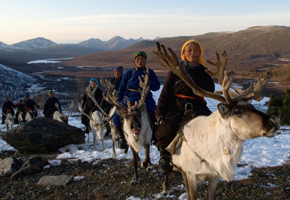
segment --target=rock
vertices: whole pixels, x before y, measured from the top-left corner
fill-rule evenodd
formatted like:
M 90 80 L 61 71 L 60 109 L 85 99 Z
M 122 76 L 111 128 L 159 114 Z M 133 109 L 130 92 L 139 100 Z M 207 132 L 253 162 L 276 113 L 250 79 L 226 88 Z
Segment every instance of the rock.
M 58 176 L 45 176 L 40 179 L 37 184 L 37 185 L 46 186 L 50 185 L 59 186 L 64 186 L 69 183 L 73 181 L 74 177 L 73 175 L 60 175 Z
M 20 168 L 20 169 L 15 172 L 11 177 L 12 180 L 14 180 L 20 177 L 25 176 L 25 175 L 39 172 L 43 171 L 44 166 L 48 165 L 49 164 L 46 158 L 38 157 L 34 157 L 36 158 L 30 158 L 29 160 L 25 161 L 23 165 Z
M 23 162 L 21 159 L 18 159 L 14 157 L 10 157 L 0 161 L 0 176 L 8 176 L 12 174 L 16 171 L 22 166 Z
M 7 131 L 2 134 L 2 139 L 19 151 L 21 153 L 35 154 L 36 153 L 51 153 L 56 152 L 60 148 L 69 144 L 78 144 L 85 143 L 85 135 L 83 131 L 79 128 L 74 127 L 49 118 L 39 117 L 41 118 L 36 118 L 27 123 L 13 128 Z

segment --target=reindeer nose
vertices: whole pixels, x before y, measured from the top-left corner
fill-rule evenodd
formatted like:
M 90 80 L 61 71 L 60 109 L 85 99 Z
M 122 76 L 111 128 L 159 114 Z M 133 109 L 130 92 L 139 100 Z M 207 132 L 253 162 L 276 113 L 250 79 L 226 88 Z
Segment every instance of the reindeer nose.
M 281 124 L 280 123 L 280 119 L 278 117 L 272 116 L 269 118 L 269 124 L 273 129 L 274 127 L 276 131 L 277 130 L 279 129 Z

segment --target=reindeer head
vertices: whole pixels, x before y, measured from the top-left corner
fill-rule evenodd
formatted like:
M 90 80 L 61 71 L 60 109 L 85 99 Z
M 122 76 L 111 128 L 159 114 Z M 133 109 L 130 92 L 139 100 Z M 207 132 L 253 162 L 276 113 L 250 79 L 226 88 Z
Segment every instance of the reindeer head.
M 191 88 L 196 95 L 215 99 L 221 102 L 218 106 L 218 110 L 222 123 L 226 124 L 240 139 L 244 140 L 262 136 L 271 137 L 275 135 L 277 130 L 280 126 L 280 122 L 278 118 L 267 115 L 255 109 L 251 102 L 252 99 L 259 101 L 263 98 L 261 94 L 263 86 L 269 81 L 271 75 L 269 71 L 264 79 L 259 78 L 257 83 L 253 84 L 246 90 L 239 90 L 238 88 L 234 88 L 235 92 L 230 90 L 233 80 L 231 76 L 231 72 L 225 69 L 227 61 L 227 58 L 225 50 L 222 54 L 223 59 L 221 61 L 218 54 L 216 54 L 217 62 L 215 63 L 208 61 L 208 63 L 216 67 L 217 71 L 213 72 L 208 70 L 206 71 L 210 76 L 218 78 L 218 82 L 222 87 L 222 91 L 218 91 L 214 93 L 206 91 L 198 87 L 180 64 L 176 55 L 171 48 L 168 48 L 169 54 L 163 44 L 156 43 L 157 51 L 152 52 L 159 57 L 156 61 L 159 64 L 177 75 Z
M 136 137 L 138 136 L 141 131 L 142 127 L 142 115 L 146 114 L 146 107 L 145 100 L 147 95 L 150 90 L 149 83 L 149 68 L 147 67 L 144 77 L 138 77 L 139 79 L 139 84 L 142 89 L 138 89 L 141 95 L 141 99 L 137 102 L 131 103 L 127 98 L 126 100 L 126 104 L 128 105 L 124 105 L 118 101 L 117 92 L 114 88 L 114 87 L 109 81 L 101 79 L 101 85 L 105 88 L 107 92 L 106 94 L 108 94 L 103 98 L 111 104 L 115 105 L 118 109 L 116 111 L 119 116 L 123 118 L 124 122 L 124 128 L 126 128 L 126 132 L 127 134 L 131 133 Z

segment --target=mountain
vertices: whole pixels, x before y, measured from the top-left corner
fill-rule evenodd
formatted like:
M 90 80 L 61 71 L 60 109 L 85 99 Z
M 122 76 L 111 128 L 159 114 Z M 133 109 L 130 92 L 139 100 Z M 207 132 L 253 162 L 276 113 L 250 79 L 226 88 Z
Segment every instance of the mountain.
M 212 32 L 200 35 L 190 36 L 183 36 L 167 38 L 160 38 L 157 41 L 163 44 L 167 47 L 171 47 L 178 57 L 180 57 L 180 49 L 184 42 L 190 39 L 195 39 L 200 42 L 200 43 L 204 49 L 204 53 L 203 57 L 205 61 L 209 59 L 215 61 L 216 59 L 216 52 L 220 53 L 227 50 L 228 62 L 228 68 L 232 70 L 239 71 L 247 69 L 257 69 L 269 66 L 274 66 L 280 64 L 288 64 L 280 58 L 288 58 L 290 61 L 290 50 L 289 46 L 290 36 L 290 27 L 280 26 L 258 26 L 235 32 Z M 67 63 L 70 65 L 102 66 L 107 67 L 111 67 L 117 65 L 121 65 L 125 66 L 129 64 L 131 65 L 127 67 L 132 67 L 132 57 L 134 52 L 142 50 L 146 52 L 148 58 L 147 63 L 152 69 L 165 70 L 157 64 L 155 60 L 157 57 L 151 52 L 155 50 L 155 41 L 143 40 L 121 50 L 107 52 L 103 52 L 77 57 Z M 206 63 L 206 67 L 212 68 L 210 67 L 212 66 Z
M 0 64 L 0 94 L 2 97 L 7 96 L 14 99 L 19 97 L 23 98 L 25 94 L 25 93 L 22 92 L 27 90 L 26 89 L 32 86 L 36 80 L 34 77 L 28 75 L 18 71 L 10 68 L 4 65 Z M 5 98 L 1 98 L 1 102 L 0 100 L 1 106 Z
M 130 46 L 143 40 L 143 38 L 142 37 L 138 39 L 133 39 L 131 38 L 127 40 L 120 36 L 114 36 L 114 37 L 107 41 L 103 41 L 99 39 L 96 39 L 92 38 L 88 40 L 78 43 L 79 45 L 92 48 L 99 49 L 104 51 L 119 50 Z
M 31 39 L 17 43 L 13 44 L 14 47 L 19 47 L 24 49 L 28 49 L 43 48 L 51 46 L 57 45 L 57 43 L 53 42 L 52 41 L 42 37 L 36 37 L 38 38 Z
M 129 40 L 123 39 L 125 38 L 118 36 L 116 36 L 114 37 L 109 40 L 105 42 L 105 47 L 109 50 L 119 50 L 127 47 L 139 42 L 143 40 L 143 38 L 142 37 L 138 39 L 135 39 L 137 40 L 130 38 Z
M 97 49 L 102 49 L 104 45 L 104 41 L 101 40 L 96 38 L 95 40 L 95 38 L 91 38 L 91 39 L 78 43 L 78 45 L 90 48 Z

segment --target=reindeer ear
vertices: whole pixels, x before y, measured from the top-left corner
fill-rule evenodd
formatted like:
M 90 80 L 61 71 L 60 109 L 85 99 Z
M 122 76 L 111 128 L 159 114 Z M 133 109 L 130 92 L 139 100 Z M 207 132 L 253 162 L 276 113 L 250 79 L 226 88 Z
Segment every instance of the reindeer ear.
M 117 109 L 116 108 L 116 113 L 121 117 L 126 117 L 126 114 L 123 112 L 121 111 L 123 110 Z
M 217 107 L 219 112 L 223 118 L 227 118 L 229 116 L 230 112 L 230 108 L 227 104 L 219 103 Z

